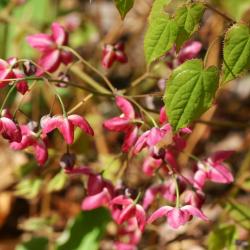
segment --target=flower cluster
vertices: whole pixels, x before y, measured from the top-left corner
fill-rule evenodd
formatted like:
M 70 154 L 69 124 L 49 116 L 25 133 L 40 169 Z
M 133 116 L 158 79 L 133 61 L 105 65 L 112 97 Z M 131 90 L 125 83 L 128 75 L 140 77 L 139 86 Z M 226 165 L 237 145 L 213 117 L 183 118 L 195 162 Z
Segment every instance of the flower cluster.
M 102 174 L 96 173 L 90 168 L 86 166 L 76 167 L 73 155 L 64 155 L 62 158 L 65 172 L 69 174 L 84 174 L 88 178 L 86 187 L 87 189 L 87 194 L 82 203 L 82 210 L 91 210 L 103 206 L 109 209 L 113 219 L 117 224 L 119 230 L 114 243 L 114 247 L 118 250 L 127 249 L 136 249 L 146 225 L 152 223 L 160 217 L 166 217 L 168 224 L 171 228 L 176 229 L 190 221 L 194 216 L 208 222 L 208 219 L 201 209 L 205 199 L 204 185 L 206 181 L 211 181 L 221 183 L 229 183 L 233 181 L 233 177 L 228 167 L 223 162 L 233 153 L 230 151 L 217 152 L 210 157 L 201 161 L 197 162 L 197 167 L 192 176 L 184 176 L 176 159 L 178 155 L 185 147 L 185 135 L 191 133 L 190 128 L 184 128 L 178 134 L 173 134 L 171 127 L 167 121 L 166 113 L 161 110 L 160 115 L 160 123 L 161 127 L 154 127 L 146 131 L 142 132 L 143 124 L 142 118 L 137 114 L 132 104 L 122 96 L 116 96 L 116 102 L 117 106 L 122 112 L 121 116 L 112 118 L 104 122 L 104 128 L 113 131 L 125 133 L 123 146 L 122 147 L 124 152 L 130 153 L 134 158 L 142 151 L 146 152 L 144 163 L 142 165 L 142 171 L 147 175 L 159 180 L 160 182 L 154 183 L 145 190 L 136 194 L 120 184 L 116 185 L 109 181 L 103 178 Z M 165 204 L 154 211 L 151 210 L 158 197 L 161 197 Z
M 176 229 L 190 221 L 194 216 L 208 222 L 208 219 L 201 209 L 205 199 L 205 193 L 204 188 L 207 181 L 218 183 L 229 183 L 233 182 L 233 175 L 223 161 L 230 157 L 233 151 L 222 151 L 214 153 L 210 157 L 197 161 L 195 170 L 190 176 L 185 176 L 177 160 L 179 156 L 186 147 L 185 137 L 193 131 L 189 127 L 182 128 L 176 134 L 172 129 L 164 108 L 160 109 L 158 125 L 153 119 L 154 127 L 150 126 L 145 118 L 138 112 L 130 101 L 123 96 L 116 95 L 115 102 L 122 115 L 106 120 L 103 124 L 104 128 L 111 131 L 124 133 L 124 139 L 120 150 L 132 157 L 142 156 L 141 169 L 144 174 L 154 181 L 145 189 L 140 191 L 135 194 L 121 184 L 117 185 L 103 178 L 102 174 L 94 172 L 90 167 L 85 166 L 79 167 L 74 166 L 76 161 L 74 154 L 67 152 L 60 158 L 60 165 L 67 174 L 82 174 L 87 176 L 86 195 L 81 205 L 82 210 L 91 210 L 103 206 L 107 207 L 118 226 L 118 233 L 113 246 L 118 250 L 131 250 L 136 249 L 146 225 L 152 223 L 159 218 L 165 217 L 170 228 Z M 43 165 L 47 162 L 49 134 L 55 130 L 59 131 L 68 147 L 74 142 L 74 133 L 76 126 L 87 134 L 93 136 L 94 132 L 87 120 L 81 116 L 75 114 L 67 115 L 60 97 L 58 97 L 63 109 L 63 115 L 45 115 L 38 122 L 30 121 L 25 124 L 19 124 L 10 112 L 2 107 L 0 119 L 0 133 L 9 143 L 12 150 L 24 150 L 31 149 L 38 164 Z M 25 94 L 28 89 L 28 85 L 24 78 L 31 75 L 42 76 L 55 72 L 61 64 L 66 65 L 73 61 L 72 54 L 64 49 L 68 42 L 68 35 L 62 26 L 54 22 L 51 27 L 52 34 L 37 34 L 29 36 L 27 40 L 30 45 L 41 53 L 37 69 L 26 60 L 23 64 L 23 71 L 19 67 L 19 61 L 15 58 L 11 58 L 6 61 L 0 59 L 0 89 L 13 83 L 19 92 Z M 166 55 L 171 58 L 171 64 L 167 63 L 172 68 L 197 55 L 201 48 L 200 42 L 190 41 L 182 47 L 177 56 L 175 48 Z M 115 45 L 106 45 L 103 51 L 102 64 L 105 68 L 110 68 L 115 61 L 123 63 L 128 62 L 122 42 Z M 163 205 L 153 211 L 158 197 L 162 197 Z

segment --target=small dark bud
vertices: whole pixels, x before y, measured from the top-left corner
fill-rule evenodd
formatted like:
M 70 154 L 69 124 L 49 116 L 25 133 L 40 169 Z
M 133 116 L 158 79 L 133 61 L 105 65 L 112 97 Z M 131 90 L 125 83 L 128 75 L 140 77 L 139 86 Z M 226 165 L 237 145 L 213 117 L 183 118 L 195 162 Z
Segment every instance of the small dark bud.
M 60 166 L 64 169 L 72 169 L 74 167 L 75 163 L 75 154 L 66 153 L 61 157 L 60 162 Z
M 23 64 L 23 70 L 26 76 L 30 76 L 35 74 L 37 70 L 36 66 L 31 62 L 29 61 L 25 61 Z

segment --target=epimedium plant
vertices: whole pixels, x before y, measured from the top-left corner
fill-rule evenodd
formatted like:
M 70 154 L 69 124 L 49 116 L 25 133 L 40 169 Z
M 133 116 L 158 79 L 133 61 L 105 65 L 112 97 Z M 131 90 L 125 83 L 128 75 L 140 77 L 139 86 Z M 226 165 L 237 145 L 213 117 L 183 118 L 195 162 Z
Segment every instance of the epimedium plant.
M 227 82 L 242 76 L 249 69 L 250 57 L 250 36 L 248 23 L 236 22 L 206 2 L 196 1 L 187 1 L 170 14 L 166 9 L 171 0 L 154 0 L 148 20 L 148 25 L 144 39 L 144 51 L 147 67 L 145 74 L 134 81 L 131 86 L 137 85 L 150 76 L 152 67 L 163 60 L 171 71 L 170 77 L 166 80 L 164 93 L 158 93 L 163 100 L 163 106 L 158 112 L 160 116 L 158 120 L 137 101 L 136 96 L 130 95 L 128 89 L 117 90 L 105 74 L 86 60 L 75 50 L 69 46 L 68 37 L 70 35 L 62 25 L 57 22 L 51 23 L 51 32 L 30 34 L 26 40 L 31 47 L 39 52 L 40 57 L 36 62 L 29 59 L 5 58 L 0 60 L 0 89 L 9 88 L 1 107 L 0 134 L 8 141 L 11 148 L 15 150 L 24 150 L 32 148 L 38 165 L 46 165 L 50 156 L 48 150 L 50 135 L 56 128 L 63 137 L 67 150 L 61 153 L 59 163 L 66 175 L 80 174 L 86 177 L 86 195 L 81 205 L 83 211 L 74 224 L 69 226 L 71 233 L 83 223 L 90 213 L 92 219 L 100 213 L 100 207 L 106 207 L 119 228 L 113 242 L 113 249 L 136 249 L 147 226 L 159 218 L 166 217 L 169 227 L 176 229 L 190 221 L 194 216 L 206 221 L 210 220 L 201 209 L 205 199 L 204 185 L 207 181 L 226 184 L 234 182 L 234 178 L 228 166 L 224 162 L 234 153 L 230 151 L 219 151 L 201 160 L 191 154 L 190 158 L 195 161 L 196 169 L 187 176 L 176 159 L 184 152 L 186 145 L 186 136 L 192 133 L 192 122 L 199 117 L 213 105 L 216 94 Z M 143 157 L 142 172 L 153 179 L 152 185 L 146 188 L 139 188 L 135 194 L 121 182 L 123 176 L 119 174 L 116 182 L 106 179 L 103 172 L 97 172 L 89 166 L 79 165 L 70 146 L 74 143 L 75 129 L 79 128 L 95 140 L 95 132 L 91 125 L 85 118 L 75 113 L 76 109 L 95 95 L 104 97 L 113 101 L 121 112 L 119 116 L 104 121 L 103 125 L 106 130 L 124 133 L 121 150 L 127 157 L 127 161 L 140 155 Z M 30 121 L 24 124 L 19 123 L 17 114 L 19 107 L 12 114 L 6 104 L 15 88 L 22 96 L 30 92 L 37 81 L 43 81 L 54 94 L 61 106 L 62 113 L 52 116 L 51 112 L 40 118 L 40 122 Z M 204 59 L 196 59 L 202 45 L 197 41 L 192 41 L 192 37 L 199 28 L 199 24 L 206 9 L 210 9 L 221 15 L 229 24 L 229 29 L 225 30 L 222 61 L 222 66 L 208 66 L 206 59 L 213 45 L 207 51 Z M 115 62 L 127 63 L 125 44 L 119 41 L 115 44 L 106 44 L 103 49 L 101 65 L 105 68 L 110 68 Z M 83 89 L 89 93 L 84 100 L 68 112 L 57 88 L 68 86 Z M 87 223 L 100 230 L 89 239 L 94 242 L 91 249 L 98 249 L 96 241 L 101 237 L 109 215 L 101 215 L 105 219 L 95 226 L 91 218 Z M 133 6 L 134 0 L 115 0 L 114 2 L 123 20 Z M 88 246 L 88 239 L 82 237 L 81 245 L 77 246 L 71 239 L 55 244 L 57 249 L 65 249 L 70 246 L 77 250 Z M 101 85 L 85 71 L 80 72 L 73 66 L 79 62 L 102 79 L 106 86 Z M 87 86 L 71 81 L 68 76 L 71 73 L 76 74 Z M 163 206 L 152 206 L 159 195 L 165 202 Z M 58 71 L 64 65 L 63 71 Z M 22 0 L 19 4 L 25 4 Z

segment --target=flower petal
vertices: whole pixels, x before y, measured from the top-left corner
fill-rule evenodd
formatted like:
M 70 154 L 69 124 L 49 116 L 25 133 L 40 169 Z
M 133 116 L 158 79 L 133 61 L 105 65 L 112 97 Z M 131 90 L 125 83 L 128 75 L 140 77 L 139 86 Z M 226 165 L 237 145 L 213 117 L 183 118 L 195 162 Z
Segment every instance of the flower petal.
M 54 44 L 54 43 L 51 36 L 46 34 L 36 34 L 27 37 L 27 41 L 31 47 L 32 47 L 42 52 L 44 52 L 52 49 Z
M 103 124 L 104 127 L 109 130 L 118 132 L 122 132 L 126 131 L 130 124 L 130 121 L 126 118 L 115 117 L 113 118 L 112 118 L 108 120 L 106 120 Z
M 55 129 L 60 127 L 63 122 L 63 118 L 62 116 L 58 116 L 50 117 L 48 114 L 47 116 L 43 116 L 41 119 L 40 123 L 41 125 L 42 131 L 44 134 L 48 134 L 49 133 Z
M 132 127 L 125 133 L 124 140 L 122 147 L 122 151 L 124 152 L 128 152 L 131 149 L 135 142 L 137 138 L 138 133 L 138 129 L 139 130 L 137 126 L 133 127 Z
M 67 35 L 63 27 L 58 23 L 54 22 L 51 26 L 52 32 L 52 36 L 57 45 L 61 46 L 65 44 L 67 41 Z
M 71 122 L 72 122 L 73 125 L 78 127 L 82 129 L 82 130 L 88 134 L 93 136 L 94 135 L 94 131 L 93 130 L 87 121 L 87 120 L 82 117 L 78 115 L 71 115 L 67 117 L 69 118 L 67 119 Z
M 175 229 L 176 229 L 182 225 L 183 225 L 188 221 L 190 217 L 189 212 L 186 211 L 181 208 L 182 209 L 176 208 L 174 208 L 170 211 L 169 211 L 167 215 L 168 221 L 169 226 L 170 226 Z
M 74 126 L 71 121 L 70 121 L 66 118 L 64 118 L 63 121 L 58 129 L 59 129 L 60 132 L 63 136 L 67 144 L 72 144 L 74 140 Z
M 234 178 L 230 170 L 225 166 L 221 164 L 215 164 L 210 170 L 208 174 L 208 177 L 211 181 L 221 183 L 230 183 L 234 181 Z
M 121 96 L 117 96 L 116 99 L 116 103 L 117 105 L 124 114 L 126 118 L 133 119 L 135 118 L 135 112 L 133 107 L 131 103 L 123 97 Z
M 164 206 L 162 207 L 157 210 L 151 215 L 147 221 L 148 224 L 152 223 L 154 221 L 159 218 L 168 215 L 166 214 L 174 208 L 170 206 Z
M 106 205 L 107 205 L 110 200 L 110 196 L 107 189 L 105 188 L 104 187 L 103 191 L 95 195 L 91 196 L 87 196 L 83 201 L 81 207 L 84 210 L 92 210 L 99 207 Z
M 193 216 L 195 216 L 203 220 L 208 221 L 208 218 L 204 215 L 202 211 L 195 207 L 190 205 L 186 205 L 182 207 L 181 210 L 184 211 L 189 211 L 187 212 Z
M 58 68 L 60 64 L 60 51 L 58 50 L 52 50 L 50 51 L 46 51 L 39 60 L 38 63 L 38 65 L 41 67 L 37 69 L 36 75 L 39 76 L 40 76 L 46 72 L 50 72 L 51 73 L 55 72 Z

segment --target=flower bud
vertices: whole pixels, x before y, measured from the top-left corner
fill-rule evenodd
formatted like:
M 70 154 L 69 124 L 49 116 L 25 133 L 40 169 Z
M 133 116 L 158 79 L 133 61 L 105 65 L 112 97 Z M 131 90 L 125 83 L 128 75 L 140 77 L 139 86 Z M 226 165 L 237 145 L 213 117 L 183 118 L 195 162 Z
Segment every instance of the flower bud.
M 62 168 L 65 169 L 72 169 L 74 167 L 75 163 L 75 154 L 66 153 L 61 157 L 60 162 L 61 163 L 59 163 Z
M 35 74 L 37 69 L 35 65 L 30 61 L 25 61 L 23 64 L 23 70 L 26 76 L 30 76 Z
M 65 88 L 67 87 L 67 83 L 64 82 L 68 82 L 70 79 L 69 75 L 62 72 L 60 72 L 58 76 L 59 80 L 63 81 L 61 82 L 56 83 L 57 88 L 58 87 Z

